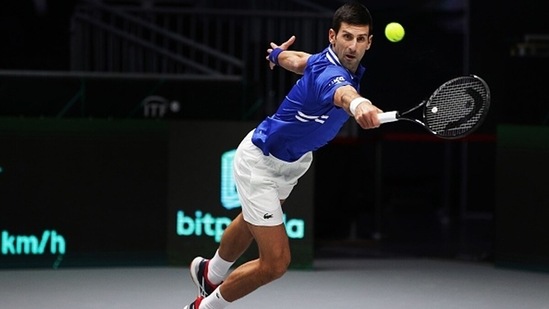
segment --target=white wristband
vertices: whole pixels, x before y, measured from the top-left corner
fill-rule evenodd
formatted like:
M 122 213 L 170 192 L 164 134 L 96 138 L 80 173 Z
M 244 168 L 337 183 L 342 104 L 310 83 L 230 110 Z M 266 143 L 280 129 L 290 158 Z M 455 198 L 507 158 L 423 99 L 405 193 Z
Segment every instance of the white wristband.
M 358 97 L 354 99 L 353 99 L 350 104 L 349 107 L 350 112 L 354 115 L 355 115 L 355 112 L 358 105 L 364 102 L 369 102 L 371 105 L 371 102 L 367 99 L 362 97 Z

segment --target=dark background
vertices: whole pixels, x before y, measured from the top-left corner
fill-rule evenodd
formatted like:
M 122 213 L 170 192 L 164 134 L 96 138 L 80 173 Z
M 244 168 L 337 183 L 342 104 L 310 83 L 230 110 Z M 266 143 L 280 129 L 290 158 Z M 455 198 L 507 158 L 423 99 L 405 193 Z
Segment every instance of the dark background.
M 433 139 L 419 128 L 405 124 L 391 124 L 375 130 L 338 138 L 317 153 L 315 164 L 315 247 L 317 256 L 389 256 L 398 255 L 433 256 L 494 262 L 501 261 L 546 263 L 548 254 L 543 248 L 520 255 L 513 244 L 528 246 L 530 240 L 548 238 L 547 229 L 537 228 L 502 240 L 507 224 L 529 224 L 534 217 L 540 226 L 547 223 L 547 193 L 536 191 L 534 199 L 501 199 L 500 195 L 516 187 L 516 197 L 532 192 L 518 179 L 506 176 L 500 167 L 512 164 L 537 171 L 521 176 L 535 175 L 538 183 L 546 183 L 547 159 L 547 148 L 542 146 L 547 137 L 547 130 L 519 131 L 522 137 L 532 134 L 540 137 L 527 146 L 500 142 L 502 135 L 515 133 L 497 128 L 508 126 L 529 128 L 546 127 L 549 122 L 548 96 L 545 88 L 549 83 L 549 57 L 543 54 L 520 57 L 513 53 L 528 34 L 549 35 L 546 5 L 540 1 L 463 1 L 373 1 L 365 2 L 374 16 L 374 44 L 363 61 L 368 70 L 362 85 L 364 94 L 386 110 L 398 109 L 417 103 L 450 77 L 465 74 L 476 74 L 488 81 L 492 94 L 492 104 L 489 116 L 484 125 L 468 139 L 450 142 Z M 40 12 L 33 1 L 12 1 L 3 2 L 0 12 L 0 71 L 0 117 L 79 118 L 107 119 L 116 122 L 124 118 L 141 118 L 137 112 L 142 96 L 160 94 L 169 99 L 187 98 L 182 104 L 189 113 L 167 116 L 171 121 L 241 119 L 242 101 L 263 94 L 234 82 L 181 81 L 176 79 L 79 77 L 53 72 L 70 72 L 71 16 L 79 1 L 44 1 L 47 9 Z M 407 30 L 404 40 L 396 44 L 388 42 L 383 35 L 384 24 L 399 20 Z M 163 225 L 164 217 L 157 215 L 150 217 L 146 207 L 135 215 L 135 221 L 148 225 L 151 219 Z M 75 93 L 75 89 L 86 89 L 86 100 L 74 97 L 75 107 L 60 115 L 64 103 Z M 1 203 L 2 212 L 26 211 L 35 206 L 18 203 L 14 206 Z M 261 107 L 258 112 L 247 116 L 246 121 L 259 121 L 269 110 Z M 216 1 L 195 1 L 196 6 L 225 9 Z M 111 157 L 117 162 L 117 156 L 125 157 L 133 151 L 131 145 Z M 266 38 L 259 46 L 266 49 L 269 40 L 282 40 L 288 36 L 282 32 L 279 38 Z M 321 1 L 316 3 L 335 9 L 341 1 Z M 16 138 L 0 147 L 15 147 L 26 140 Z M 207 105 L 196 104 L 204 92 L 212 100 Z M 241 9 L 251 9 L 260 5 L 254 1 L 246 1 Z M 105 144 L 105 151 L 110 152 L 119 145 L 114 135 L 111 147 Z M 136 5 L 139 1 L 111 1 L 119 5 Z M 148 251 L 162 251 L 165 243 L 159 242 Z M 76 148 L 91 137 L 85 136 L 74 142 Z M 501 210 L 509 207 L 525 209 L 516 213 Z M 28 77 L 21 72 L 51 72 Z M 238 97 L 231 104 L 224 101 L 226 97 Z M 5 172 L 0 174 L 0 183 L 8 180 Z M 26 222 L 12 223 L 23 230 Z M 147 151 L 153 153 L 155 145 L 150 145 Z M 34 103 L 46 100 L 46 105 Z

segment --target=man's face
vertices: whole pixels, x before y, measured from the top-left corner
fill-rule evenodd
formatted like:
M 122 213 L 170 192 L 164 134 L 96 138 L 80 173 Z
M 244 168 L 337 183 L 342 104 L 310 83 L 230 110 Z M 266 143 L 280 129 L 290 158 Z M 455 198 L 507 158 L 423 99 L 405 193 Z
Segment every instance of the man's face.
M 343 66 L 352 72 L 356 72 L 362 58 L 367 50 L 370 48 L 372 40 L 372 36 L 368 25 L 364 26 L 351 25 L 346 23 L 342 23 L 338 33 L 337 33 L 331 28 L 329 32 L 329 39 L 333 49 Z

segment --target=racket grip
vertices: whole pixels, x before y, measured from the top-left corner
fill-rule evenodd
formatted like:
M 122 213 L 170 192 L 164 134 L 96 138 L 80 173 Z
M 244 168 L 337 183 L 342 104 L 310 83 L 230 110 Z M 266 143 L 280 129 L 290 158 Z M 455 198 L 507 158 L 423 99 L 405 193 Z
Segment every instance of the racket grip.
M 392 112 L 388 112 L 380 113 L 377 115 L 379 120 L 381 124 L 397 121 L 398 119 L 398 112 L 396 111 L 390 111 Z

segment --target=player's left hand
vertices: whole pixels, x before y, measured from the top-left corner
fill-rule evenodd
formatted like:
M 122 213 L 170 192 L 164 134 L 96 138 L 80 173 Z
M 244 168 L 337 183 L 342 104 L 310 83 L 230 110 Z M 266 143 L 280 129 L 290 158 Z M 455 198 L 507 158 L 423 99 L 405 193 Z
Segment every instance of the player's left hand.
M 296 37 L 293 35 L 285 42 L 280 45 L 278 45 L 273 42 L 270 43 L 271 48 L 267 49 L 267 53 L 266 60 L 269 60 L 269 55 L 273 50 L 277 48 L 281 48 L 283 50 L 287 50 L 295 41 Z M 269 61 L 269 66 L 271 70 L 276 66 L 275 64 Z

